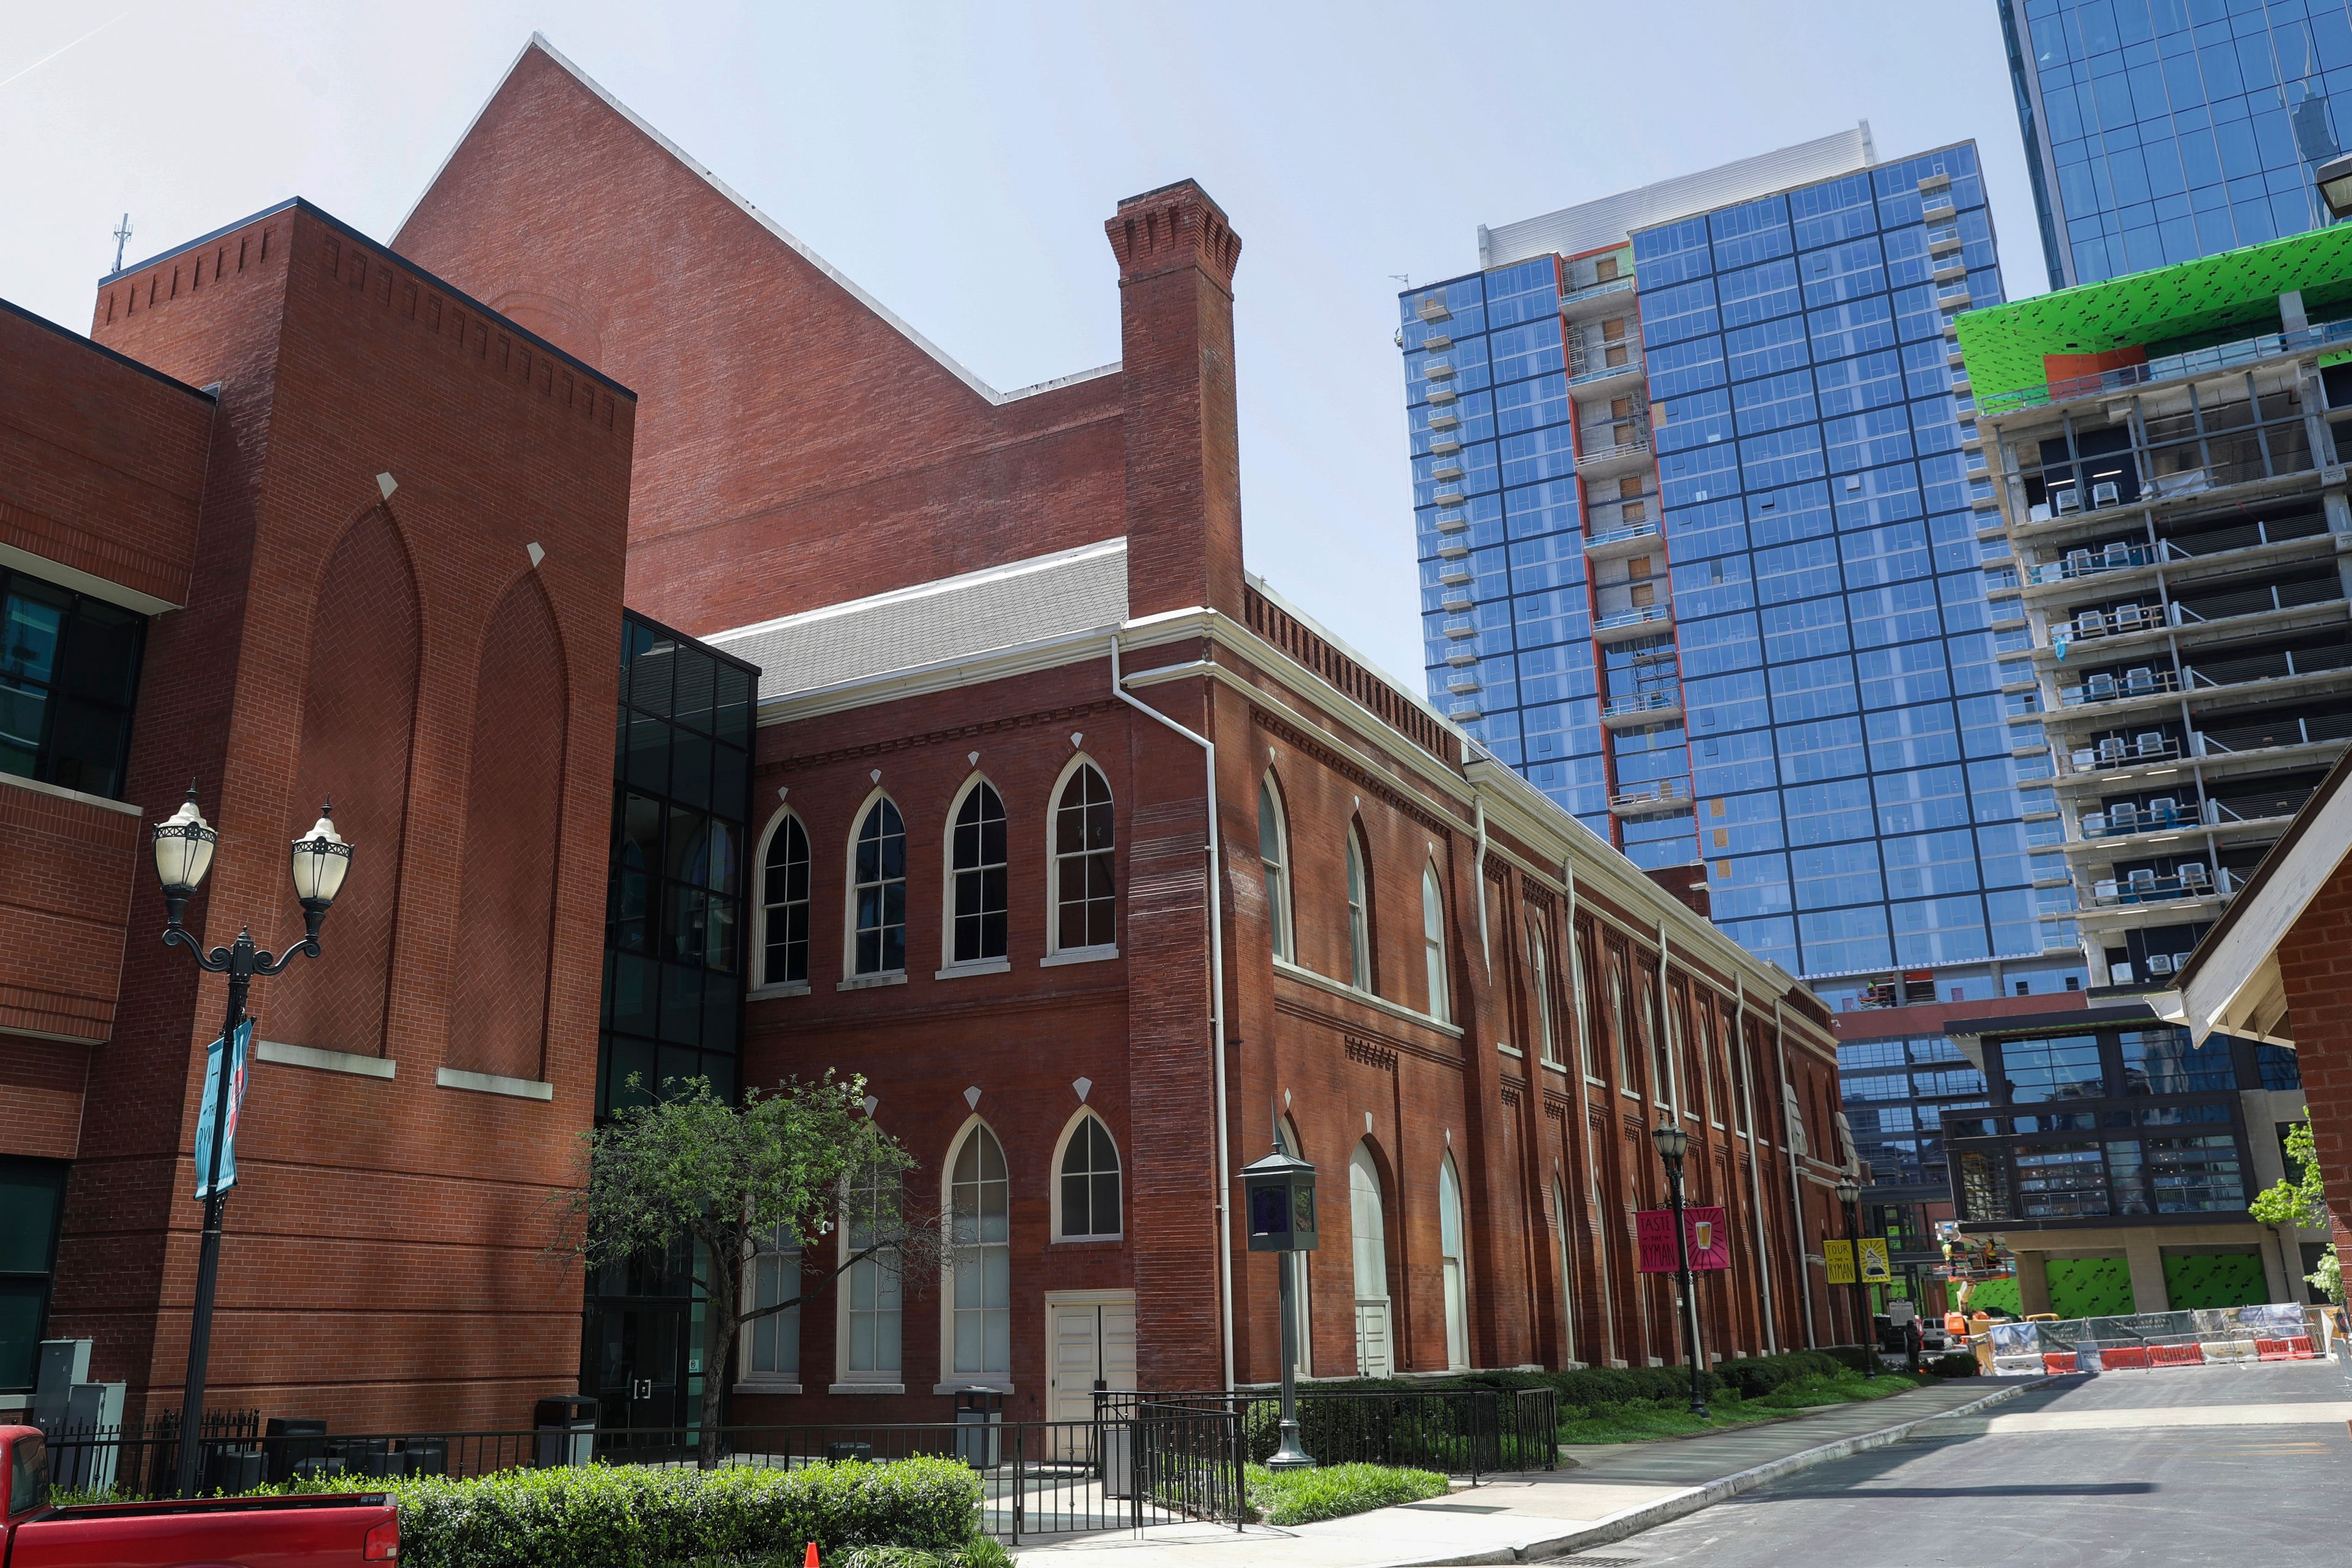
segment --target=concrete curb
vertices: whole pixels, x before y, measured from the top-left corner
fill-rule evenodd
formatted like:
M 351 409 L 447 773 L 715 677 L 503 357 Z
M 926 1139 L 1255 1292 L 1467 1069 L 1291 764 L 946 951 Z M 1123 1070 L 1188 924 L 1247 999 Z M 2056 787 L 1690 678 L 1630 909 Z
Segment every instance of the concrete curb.
M 1473 1555 L 1391 1560 L 1372 1568 L 1471 1568 L 1477 1565 L 1538 1562 L 1592 1546 L 1610 1543 L 1687 1515 L 1791 1473 L 1897 1442 L 1927 1422 L 1973 1414 L 2048 1384 L 2049 1378 L 2026 1379 L 1957 1407 L 1921 1415 L 1895 1425 L 1782 1457 L 1650 1503 L 1608 1516 L 1562 1535 Z

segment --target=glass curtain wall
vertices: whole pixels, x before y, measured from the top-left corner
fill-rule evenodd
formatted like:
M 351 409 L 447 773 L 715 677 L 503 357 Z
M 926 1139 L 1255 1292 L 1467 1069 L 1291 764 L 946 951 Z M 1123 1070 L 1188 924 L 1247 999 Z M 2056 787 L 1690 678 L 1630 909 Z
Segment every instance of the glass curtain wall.
M 596 1107 L 600 1121 L 619 1106 L 648 1101 L 665 1084 L 699 1077 L 730 1100 L 738 1093 L 747 922 L 742 913 L 750 839 L 750 782 L 757 669 L 630 612 L 624 615 Z M 683 1244 L 593 1274 L 584 1309 L 582 1392 L 599 1397 L 602 1426 L 657 1429 L 636 1446 L 667 1449 L 688 1442 L 701 1397 L 703 1304 L 694 1289 L 691 1250 Z
M 2346 123 L 2333 99 L 2352 94 L 2352 11 L 2340 0 L 1999 0 L 2053 288 L 2092 282 L 2324 226 L 2327 219 L 2313 191 L 2312 169 L 2337 153 Z

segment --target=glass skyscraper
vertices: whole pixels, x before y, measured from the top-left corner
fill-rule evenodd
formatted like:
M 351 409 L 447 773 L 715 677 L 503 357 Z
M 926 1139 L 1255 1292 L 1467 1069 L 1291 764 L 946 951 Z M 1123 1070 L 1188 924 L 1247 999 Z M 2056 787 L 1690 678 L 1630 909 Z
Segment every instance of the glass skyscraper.
M 1746 945 L 1811 980 L 1834 1006 L 1967 1000 L 2081 984 L 2070 885 L 2046 838 L 2048 759 L 2011 733 L 2000 667 L 2021 634 L 1996 627 L 1989 592 L 2013 583 L 1951 325 L 1957 311 L 2004 297 L 1974 143 L 1878 162 L 1865 129 L 1480 234 L 1483 270 L 1400 296 L 1431 696 L 1486 745 L 1645 868 L 1702 863 L 1717 921 Z
M 2311 168 L 2336 153 L 2342 122 L 2330 97 L 2352 97 L 2352 15 L 2344 0 L 1999 0 L 2052 289 L 2095 281 L 2295 234 L 2326 224 L 2312 187 Z

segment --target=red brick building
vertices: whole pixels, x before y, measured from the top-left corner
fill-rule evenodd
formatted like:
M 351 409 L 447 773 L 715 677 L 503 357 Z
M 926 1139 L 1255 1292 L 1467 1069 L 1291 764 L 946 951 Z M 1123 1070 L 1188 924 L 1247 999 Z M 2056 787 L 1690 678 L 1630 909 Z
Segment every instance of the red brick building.
M 1046 1415 L 1102 1376 L 1170 1387 L 1277 1373 L 1275 1266 L 1233 1236 L 1231 1173 L 1281 1135 L 1324 1173 L 1325 1246 L 1308 1261 L 1306 1366 L 1318 1375 L 1675 1359 L 1671 1289 L 1637 1273 L 1632 1212 L 1664 1201 L 1649 1127 L 1675 1116 L 1691 1131 L 1691 1201 L 1727 1205 L 1733 1267 L 1700 1286 L 1706 1344 L 1726 1355 L 1856 1337 L 1809 1247 L 1835 1231 L 1836 1076 L 1827 1015 L 1780 970 L 1755 960 L 1243 569 L 1231 297 L 1242 244 L 1217 205 L 1188 181 L 1121 202 L 1106 226 L 1122 316 L 1121 363 L 1010 395 L 987 389 L 534 40 L 387 248 L 294 204 L 104 282 L 88 344 L 21 317 L 0 318 L 0 565 L 144 619 L 143 655 L 120 785 L 81 788 L 0 771 L 15 956 L 0 961 L 0 1153 L 63 1179 L 47 1331 L 95 1337 L 101 1376 L 175 1391 L 194 1262 L 194 1101 L 220 991 L 153 942 L 144 837 L 194 774 L 225 847 L 194 920 L 210 941 L 289 923 L 281 850 L 330 789 L 359 857 L 318 959 L 256 989 L 263 1050 L 232 1204 L 213 1367 L 218 1402 L 329 1415 L 340 1426 L 509 1424 L 582 1378 L 582 1281 L 541 1251 L 598 1097 L 599 870 L 616 829 L 609 763 L 623 602 L 761 668 L 746 889 L 742 1083 L 831 1066 L 867 1075 L 877 1117 L 921 1159 L 917 1196 L 966 1222 L 951 1278 L 861 1279 L 747 1343 L 733 1378 L 739 1420 L 938 1413 L 949 1387 L 997 1385 L 1011 1415 Z

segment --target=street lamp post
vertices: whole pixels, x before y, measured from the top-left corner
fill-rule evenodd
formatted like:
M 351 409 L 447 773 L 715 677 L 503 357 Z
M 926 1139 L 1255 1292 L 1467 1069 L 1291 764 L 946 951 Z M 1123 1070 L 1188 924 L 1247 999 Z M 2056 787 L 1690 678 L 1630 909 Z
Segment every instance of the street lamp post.
M 1849 1237 L 1853 1248 L 1854 1270 L 1853 1286 L 1860 1323 L 1860 1338 L 1864 1353 L 1863 1373 L 1866 1380 L 1878 1375 L 1876 1345 L 1866 1286 L 1862 1279 L 1861 1237 L 1858 1214 L 1859 1185 L 1848 1177 L 1838 1183 L 1833 1190 L 1837 1199 L 1843 1206 Z
M 154 861 L 168 912 L 163 942 L 187 948 L 201 970 L 228 975 L 227 1005 L 221 1039 L 223 1053 L 212 1110 L 212 1130 L 201 1191 L 205 1207 L 185 1384 L 179 1424 L 178 1490 L 184 1499 L 196 1496 L 203 1402 L 205 1396 L 211 1325 L 225 1215 L 225 1194 L 221 1187 L 223 1149 L 228 1142 L 239 1026 L 245 1023 L 250 979 L 279 973 L 297 955 L 319 956 L 319 931 L 348 870 L 352 847 L 333 829 L 331 800 L 311 829 L 290 846 L 290 872 L 305 918 L 306 938 L 279 955 L 258 948 L 244 927 L 232 944 L 207 952 L 183 923 L 185 910 L 209 869 L 218 837 L 198 810 L 194 784 L 175 816 L 152 829 Z
M 1297 1352 L 1294 1276 L 1297 1254 L 1317 1250 L 1319 1245 L 1314 1165 L 1284 1152 L 1278 1142 L 1271 1153 L 1243 1169 L 1249 1250 L 1276 1253 L 1278 1258 L 1281 1370 L 1278 1447 L 1265 1464 L 1271 1470 L 1311 1468 L 1316 1462 L 1300 1446 L 1296 1411 L 1295 1364 Z
M 1652 1138 L 1665 1168 L 1675 1239 L 1678 1274 L 1690 1375 L 1690 1412 L 1704 1419 L 1709 1415 L 1703 1390 L 1698 1317 L 1685 1215 L 1684 1164 L 1689 1134 L 1672 1121 L 1663 1122 L 1652 1131 Z
M 2333 224 L 2352 214 L 2352 153 L 2338 156 L 2318 165 L 2314 172 L 2314 183 Z

